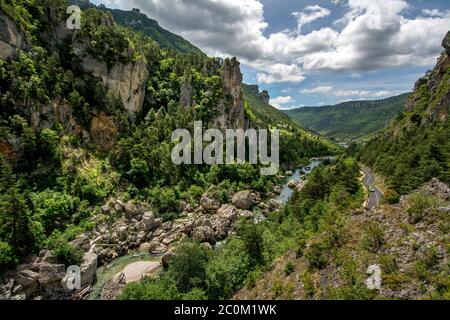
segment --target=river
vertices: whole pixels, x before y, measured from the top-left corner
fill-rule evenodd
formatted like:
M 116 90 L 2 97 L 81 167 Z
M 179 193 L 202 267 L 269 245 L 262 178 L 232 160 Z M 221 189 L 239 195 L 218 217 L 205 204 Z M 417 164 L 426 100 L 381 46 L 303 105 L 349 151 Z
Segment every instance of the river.
M 96 275 L 96 282 L 90 294 L 89 299 L 93 300 L 100 299 L 102 290 L 106 283 L 128 267 L 139 262 L 146 262 L 149 264 L 156 263 L 161 261 L 161 257 L 145 253 L 139 253 L 133 252 L 128 255 L 116 259 L 107 265 L 98 268 Z M 326 160 L 333 160 L 335 157 L 324 157 L 322 158 L 317 158 L 311 159 L 310 164 L 305 167 L 298 168 L 294 171 L 292 176 L 286 177 L 282 184 L 282 189 L 280 194 L 277 199 L 284 204 L 286 204 L 294 193 L 293 189 L 288 187 L 288 183 L 293 180 L 298 182 L 302 180 L 305 175 L 311 172 Z M 254 211 L 256 223 L 263 221 L 266 217 L 258 210 Z M 226 240 L 215 243 L 215 249 L 217 250 L 224 244 Z

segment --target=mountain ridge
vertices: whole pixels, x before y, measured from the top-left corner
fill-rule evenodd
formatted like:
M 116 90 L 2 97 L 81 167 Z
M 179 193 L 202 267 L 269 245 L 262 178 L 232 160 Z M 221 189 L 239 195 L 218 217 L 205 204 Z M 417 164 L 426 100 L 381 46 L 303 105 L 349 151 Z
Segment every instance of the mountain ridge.
M 283 112 L 289 116 L 297 123 L 329 138 L 341 141 L 354 140 L 363 139 L 381 130 L 399 113 L 403 110 L 409 96 L 409 92 L 400 95 L 380 100 L 372 100 L 350 101 L 334 105 L 315 107 L 304 107 L 292 110 L 284 110 Z

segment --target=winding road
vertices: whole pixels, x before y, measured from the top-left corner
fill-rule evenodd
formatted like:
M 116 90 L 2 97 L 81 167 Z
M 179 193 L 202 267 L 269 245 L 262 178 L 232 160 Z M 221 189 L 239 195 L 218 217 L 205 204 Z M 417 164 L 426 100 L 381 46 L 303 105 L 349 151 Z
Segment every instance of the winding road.
M 375 184 L 375 177 L 371 169 L 365 167 L 362 170 L 365 176 L 363 180 L 363 182 L 369 194 L 368 200 L 366 206 L 366 210 L 370 211 L 371 210 L 379 204 L 383 196 L 383 192 L 379 190 L 379 189 Z M 370 191 L 374 189 L 374 192 Z

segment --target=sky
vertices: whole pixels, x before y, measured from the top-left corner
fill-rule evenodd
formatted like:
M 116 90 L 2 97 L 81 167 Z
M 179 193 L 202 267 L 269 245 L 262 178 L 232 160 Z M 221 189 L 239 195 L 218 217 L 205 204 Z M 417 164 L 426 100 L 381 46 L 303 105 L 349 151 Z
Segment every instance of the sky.
M 182 36 L 211 56 L 229 57 L 236 56 L 241 62 L 245 82 L 259 85 L 261 89 L 268 90 L 271 96 L 271 104 L 282 110 L 310 106 L 329 105 L 351 100 L 365 100 L 380 99 L 411 91 L 415 82 L 434 66 L 442 50 L 441 43 L 450 28 L 450 1 L 446 0 L 229 0 L 93 0 L 97 4 L 102 3 L 109 7 L 127 9 L 137 8 L 159 22 L 162 27 Z

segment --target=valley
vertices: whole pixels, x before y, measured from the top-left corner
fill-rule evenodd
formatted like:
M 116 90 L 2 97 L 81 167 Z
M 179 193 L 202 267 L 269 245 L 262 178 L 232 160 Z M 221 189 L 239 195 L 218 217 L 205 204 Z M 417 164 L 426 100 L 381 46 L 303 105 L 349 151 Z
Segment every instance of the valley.
M 128 11 L 92 4 L 88 1 L 69 1 L 82 7 L 80 30 L 66 28 L 68 2 L 64 0 L 0 0 L 0 212 L 0 300 L 425 300 L 450 300 L 449 230 L 450 224 L 450 137 L 449 122 L 450 92 L 450 31 L 442 42 L 443 50 L 435 67 L 417 82 L 413 92 L 382 100 L 345 102 L 335 106 L 307 107 L 283 112 L 271 105 L 271 92 L 262 88 L 261 74 L 257 75 L 258 85 L 243 83 L 249 65 L 242 66 L 238 58 L 212 58 L 189 41 L 165 29 L 139 9 Z M 243 160 L 236 157 L 234 150 L 255 148 L 255 142 L 249 139 L 229 148 L 223 133 L 250 130 L 269 132 L 269 146 L 257 159 L 268 158 L 278 165 L 274 174 L 262 175 L 269 161 L 253 161 L 245 151 Z M 204 129 L 214 133 L 214 142 L 207 138 L 185 144 L 179 155 L 192 161 L 175 161 L 173 155 L 182 136 L 195 137 Z M 372 289 L 366 283 L 370 266 L 381 269 L 382 288 Z M 194 161 L 198 149 L 202 157 L 213 145 L 215 158 L 233 150 L 227 161 Z M 75 265 L 80 286 L 74 289 L 73 275 L 66 271 Z M 206 314 L 205 310 L 185 307 L 178 312 Z

